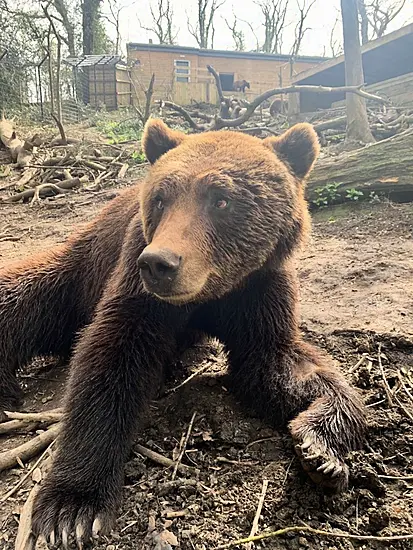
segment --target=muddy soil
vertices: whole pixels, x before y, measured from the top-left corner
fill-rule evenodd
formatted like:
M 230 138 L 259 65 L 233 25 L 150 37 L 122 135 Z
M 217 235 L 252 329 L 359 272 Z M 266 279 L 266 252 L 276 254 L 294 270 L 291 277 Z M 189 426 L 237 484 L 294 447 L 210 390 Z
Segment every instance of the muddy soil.
M 163 395 L 152 406 L 138 442 L 170 458 L 174 456 L 194 412 L 196 416 L 183 460 L 197 471 L 189 476 L 178 475 L 177 482 L 171 483 L 171 471 L 154 464 L 134 450 L 127 465 L 123 501 L 114 532 L 96 546 L 100 550 L 165 550 L 172 547 L 184 550 L 211 550 L 220 544 L 249 534 L 261 491 L 263 479 L 269 479 L 269 484 L 259 524 L 259 532 L 294 525 L 306 525 L 323 529 L 337 528 L 353 534 L 382 536 L 413 534 L 413 423 L 407 416 L 413 412 L 413 403 L 400 381 L 408 388 L 413 386 L 413 206 L 380 204 L 376 205 L 355 205 L 321 211 L 313 216 L 313 236 L 297 262 L 301 283 L 302 330 L 306 338 L 324 349 L 340 364 L 350 381 L 360 389 L 368 406 L 370 430 L 366 448 L 349 456 L 351 474 L 350 489 L 342 496 L 324 494 L 311 484 L 300 468 L 287 433 L 278 433 L 238 405 L 226 389 L 225 357 L 216 343 L 192 350 L 176 364 Z M 0 265 L 12 259 L 27 257 L 63 241 L 76 226 L 89 221 L 104 204 L 116 195 L 116 188 L 92 194 L 79 192 L 32 207 L 22 204 L 0 208 L 0 234 L 15 234 L 18 240 L 0 242 Z M 67 373 L 65 366 L 55 366 L 52 360 L 39 359 L 20 375 L 26 390 L 25 410 L 44 410 L 59 406 Z M 361 542 L 296 534 L 262 542 L 256 548 L 291 549 L 413 548 L 412 542 Z M 28 480 L 15 496 L 0 505 L 0 550 L 13 549 L 19 513 L 33 483 Z M 0 474 L 0 497 L 19 481 L 24 472 L 21 467 Z M 397 399 L 391 408 L 387 401 L 378 360 L 379 347 L 385 376 Z M 33 433 L 0 439 L 1 449 L 10 448 L 30 438 Z M 168 392 L 207 362 L 209 369 L 176 391 Z

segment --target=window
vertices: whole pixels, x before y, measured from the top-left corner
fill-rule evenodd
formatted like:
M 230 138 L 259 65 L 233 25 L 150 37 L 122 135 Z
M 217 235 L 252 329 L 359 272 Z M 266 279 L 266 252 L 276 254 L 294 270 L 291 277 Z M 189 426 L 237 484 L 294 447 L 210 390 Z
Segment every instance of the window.
M 175 74 L 175 76 L 176 82 L 180 82 L 189 83 L 190 81 L 190 62 L 191 61 L 182 59 L 180 60 L 174 60 Z
M 223 92 L 224 91 L 231 91 L 233 90 L 234 78 L 234 73 L 219 73 L 219 76 Z
M 189 68 L 190 66 L 190 61 L 188 60 L 175 60 L 174 63 L 175 67 L 185 67 Z

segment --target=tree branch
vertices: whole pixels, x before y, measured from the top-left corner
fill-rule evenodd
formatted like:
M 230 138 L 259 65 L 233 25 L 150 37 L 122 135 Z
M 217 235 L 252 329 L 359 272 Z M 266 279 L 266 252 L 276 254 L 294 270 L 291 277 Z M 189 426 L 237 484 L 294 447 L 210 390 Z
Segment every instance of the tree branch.
M 238 127 L 249 119 L 258 107 L 266 100 L 275 95 L 277 95 L 304 92 L 323 93 L 353 93 L 361 96 L 367 99 L 372 100 L 384 104 L 388 104 L 388 101 L 376 95 L 371 94 L 363 90 L 361 86 L 353 86 L 331 87 L 305 85 L 301 86 L 292 86 L 284 88 L 278 88 L 267 91 L 260 95 L 248 105 L 245 112 L 239 117 L 235 119 L 224 119 L 218 116 L 215 119 L 209 130 L 218 130 L 227 127 Z
M 189 124 L 191 128 L 197 131 L 205 131 L 208 129 L 207 125 L 200 125 L 194 120 L 189 112 L 181 106 L 169 101 L 162 100 L 159 102 L 161 107 L 165 107 L 173 110 L 182 115 L 182 116 Z

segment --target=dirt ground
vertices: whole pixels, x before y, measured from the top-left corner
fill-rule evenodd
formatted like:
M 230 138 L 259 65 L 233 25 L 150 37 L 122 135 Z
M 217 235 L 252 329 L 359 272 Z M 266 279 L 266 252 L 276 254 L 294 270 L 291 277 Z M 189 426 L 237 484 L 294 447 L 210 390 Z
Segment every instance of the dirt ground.
M 151 408 L 151 415 L 139 437 L 138 442 L 169 458 L 173 457 L 194 412 L 196 416 L 183 461 L 197 472 L 171 483 L 171 471 L 153 463 L 134 450 L 127 465 L 123 501 L 114 533 L 98 544 L 98 549 L 211 550 L 220 544 L 249 534 L 264 479 L 270 480 L 259 524 L 259 532 L 294 525 L 307 525 L 321 529 L 339 529 L 353 534 L 382 536 L 413 534 L 413 422 L 407 417 L 413 403 L 405 388 L 413 389 L 413 205 L 376 204 L 354 205 L 321 211 L 313 216 L 313 237 L 297 262 L 301 283 L 302 329 L 307 338 L 331 354 L 354 384 L 361 389 L 370 412 L 370 432 L 365 449 L 348 457 L 351 472 L 350 489 L 342 496 L 325 495 L 310 483 L 300 468 L 287 434 L 276 432 L 246 411 L 242 412 L 225 387 L 225 358 L 216 344 L 190 351 L 185 359 L 177 363 L 167 387 L 173 388 L 208 361 L 209 369 L 176 391 L 164 394 Z M 0 242 L 0 265 L 12 259 L 23 258 L 61 242 L 79 224 L 89 221 L 102 205 L 115 196 L 116 188 L 95 193 L 78 192 L 31 207 L 27 204 L 1 206 L 0 212 L 0 234 L 14 234 L 18 240 Z M 66 370 L 50 361 L 38 360 L 20 376 L 26 391 L 25 410 L 43 410 L 57 407 L 61 400 Z M 255 548 L 278 549 L 413 548 L 413 541 L 385 542 L 347 540 L 295 534 L 261 542 Z M 33 485 L 29 479 L 18 493 L 0 505 L 0 550 L 13 549 L 20 509 Z M 18 467 L 0 475 L 0 497 L 19 481 L 24 472 Z M 387 401 L 377 355 L 380 345 L 385 376 L 396 397 L 391 408 Z M 33 433 L 0 439 L 1 449 L 10 448 L 30 438 Z

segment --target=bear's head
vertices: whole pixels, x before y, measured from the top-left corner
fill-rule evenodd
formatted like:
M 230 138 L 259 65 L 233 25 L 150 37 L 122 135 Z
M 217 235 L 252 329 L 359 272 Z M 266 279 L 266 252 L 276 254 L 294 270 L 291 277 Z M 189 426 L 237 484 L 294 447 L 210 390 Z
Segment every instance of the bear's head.
M 152 119 L 147 123 L 143 138 L 143 148 L 152 167 L 141 191 L 141 212 L 144 234 L 147 244 L 138 261 L 145 289 L 163 300 L 178 305 L 215 299 L 236 288 L 254 271 L 268 268 L 284 260 L 300 242 L 306 231 L 308 220 L 307 206 L 304 200 L 304 183 L 317 157 L 319 149 L 317 135 L 309 124 L 298 124 L 279 137 L 272 137 L 262 140 L 239 132 L 223 131 L 189 135 L 170 129 L 160 120 Z

